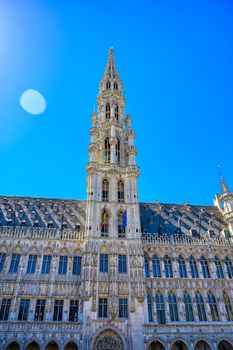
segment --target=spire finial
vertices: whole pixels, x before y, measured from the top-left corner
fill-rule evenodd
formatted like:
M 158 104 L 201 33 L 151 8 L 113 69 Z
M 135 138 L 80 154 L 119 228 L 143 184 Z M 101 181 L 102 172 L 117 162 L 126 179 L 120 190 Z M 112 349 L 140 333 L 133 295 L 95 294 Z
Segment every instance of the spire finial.
M 118 75 L 117 70 L 115 64 L 114 56 L 114 52 L 113 47 L 110 47 L 109 50 L 107 64 L 104 75 L 105 78 L 109 79 L 113 78 L 114 79 L 119 78 Z
M 222 194 L 226 194 L 230 193 L 230 192 L 227 185 L 224 180 L 222 175 L 221 168 L 221 167 L 218 163 L 217 169 L 218 167 L 219 176 L 222 190 Z

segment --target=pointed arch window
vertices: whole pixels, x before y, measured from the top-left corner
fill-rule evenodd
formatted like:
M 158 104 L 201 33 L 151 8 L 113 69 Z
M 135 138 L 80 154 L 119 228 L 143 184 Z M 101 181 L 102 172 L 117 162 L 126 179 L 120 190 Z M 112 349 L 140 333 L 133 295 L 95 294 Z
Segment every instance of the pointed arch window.
M 223 299 L 226 311 L 226 317 L 228 321 L 233 321 L 233 312 L 231 302 L 229 297 L 227 293 L 224 290 L 223 295 Z
M 203 256 L 202 255 L 200 260 L 203 276 L 205 278 L 210 278 L 210 273 L 207 259 Z
M 162 324 L 166 323 L 165 312 L 164 298 L 163 295 L 159 290 L 158 293 L 156 293 L 155 299 L 156 303 L 157 319 L 158 323 Z
M 213 293 L 211 292 L 209 292 L 208 295 L 208 301 L 210 308 L 211 315 L 212 321 L 219 321 L 219 317 L 216 301 L 216 299 Z
M 110 105 L 111 104 L 107 103 L 105 109 L 105 113 L 106 121 L 110 120 Z
M 176 297 L 174 293 L 172 292 L 170 292 L 168 298 L 169 305 L 170 319 L 172 321 L 179 321 L 178 311 Z
M 233 266 L 231 261 L 229 257 L 226 257 L 224 260 L 227 271 L 227 272 L 229 279 L 232 279 L 233 277 Z
M 147 295 L 147 302 L 148 314 L 148 318 L 149 322 L 153 322 L 153 318 L 152 305 L 152 300 L 151 295 L 149 292 Z
M 198 313 L 199 322 L 200 321 L 207 321 L 206 313 L 205 308 L 204 301 L 202 296 L 200 292 L 197 292 L 195 297 Z
M 109 227 L 109 216 L 108 212 L 104 209 L 102 213 L 101 220 L 101 236 L 104 237 L 108 237 Z
M 222 267 L 221 262 L 218 256 L 215 256 L 214 262 L 215 262 L 216 269 L 216 273 L 218 278 L 224 278 L 224 275 Z
M 149 276 L 149 259 L 147 255 L 144 256 L 144 261 L 145 273 L 145 277 L 148 278 Z
M 114 90 L 118 90 L 118 84 L 115 80 L 114 85 Z
M 116 163 L 118 163 L 119 165 L 120 161 L 121 146 L 120 139 L 117 138 L 116 144 L 115 155 Z
M 114 110 L 116 120 L 118 121 L 119 119 L 119 107 L 117 104 L 115 107 L 115 112 Z
M 104 142 L 104 160 L 106 164 L 110 163 L 111 152 L 110 151 L 110 142 L 109 138 L 106 138 Z
M 191 298 L 187 291 L 184 292 L 183 300 L 184 298 L 185 311 L 186 321 L 194 321 L 194 318 L 192 305 Z
M 172 264 L 171 258 L 167 255 L 164 257 L 164 261 L 165 275 L 167 277 L 173 277 L 173 273 Z
M 109 183 L 107 179 L 103 179 L 102 186 L 102 201 L 107 202 L 109 201 Z
M 189 260 L 190 270 L 192 278 L 199 278 L 199 272 L 198 274 L 197 264 L 195 258 L 192 256 L 190 256 Z
M 125 238 L 125 228 L 122 224 L 123 218 L 123 211 L 119 211 L 117 219 L 118 219 L 118 238 Z
M 160 263 L 159 259 L 157 255 L 153 255 L 152 259 L 152 263 L 153 277 L 161 277 L 161 272 Z
M 112 82 L 108 81 L 106 83 L 106 90 L 109 90 L 111 87 L 111 83 Z
M 179 268 L 179 272 L 180 278 L 187 278 L 187 273 L 186 266 L 184 258 L 180 255 L 179 254 L 178 260 Z
M 119 180 L 118 183 L 118 201 L 119 203 L 123 203 L 124 201 L 124 184 L 122 180 Z

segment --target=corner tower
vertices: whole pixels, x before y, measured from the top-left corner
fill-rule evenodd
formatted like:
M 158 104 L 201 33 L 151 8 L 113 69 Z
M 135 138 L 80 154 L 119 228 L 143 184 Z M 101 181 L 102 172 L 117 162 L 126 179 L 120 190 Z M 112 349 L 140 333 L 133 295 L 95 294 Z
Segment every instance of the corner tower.
M 100 84 L 100 89 L 98 99 L 98 112 L 92 114 L 92 126 L 90 130 L 91 141 L 88 148 L 89 160 L 86 167 L 87 175 L 87 196 L 86 239 L 83 269 L 82 292 L 84 303 L 84 321 L 87 325 L 86 334 L 86 349 L 99 349 L 109 337 L 109 333 L 113 332 L 111 338 L 116 340 L 119 349 L 132 349 L 143 348 L 142 326 L 144 322 L 144 301 L 145 297 L 144 260 L 141 240 L 140 217 L 138 197 L 138 184 L 139 168 L 136 164 L 136 148 L 134 144 L 135 136 L 131 126 L 131 117 L 124 114 L 125 100 L 123 93 L 123 86 L 115 65 L 113 49 L 110 49 L 106 68 Z M 106 334 L 101 334 L 99 340 L 96 334 L 105 328 Z M 118 333 L 116 338 L 114 332 Z

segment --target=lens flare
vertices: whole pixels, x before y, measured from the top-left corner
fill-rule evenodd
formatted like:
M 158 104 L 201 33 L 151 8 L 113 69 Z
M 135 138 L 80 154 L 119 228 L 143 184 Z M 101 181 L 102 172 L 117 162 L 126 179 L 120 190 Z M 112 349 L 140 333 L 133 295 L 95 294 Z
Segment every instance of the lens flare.
M 42 94 L 38 91 L 33 89 L 28 89 L 23 92 L 20 97 L 20 104 L 23 109 L 29 113 L 34 115 L 38 115 L 43 113 L 45 111 L 46 107 L 46 101 Z

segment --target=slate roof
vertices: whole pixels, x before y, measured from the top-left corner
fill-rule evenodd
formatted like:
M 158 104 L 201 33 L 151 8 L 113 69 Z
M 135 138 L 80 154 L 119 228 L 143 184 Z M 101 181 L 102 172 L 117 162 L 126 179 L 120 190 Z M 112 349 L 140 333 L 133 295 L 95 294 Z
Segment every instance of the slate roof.
M 22 197 L 0 196 L 0 226 L 53 228 L 57 229 L 78 230 L 83 231 L 86 215 L 86 201 L 80 200 L 39 198 L 29 197 Z M 217 208 L 213 206 L 201 206 L 185 204 L 184 205 L 157 203 L 140 203 L 141 227 L 143 233 L 149 233 L 161 235 L 173 235 L 197 237 L 201 237 L 207 234 L 212 237 L 218 237 L 222 235 L 228 236 L 229 234 L 227 227 L 224 223 L 221 214 Z

